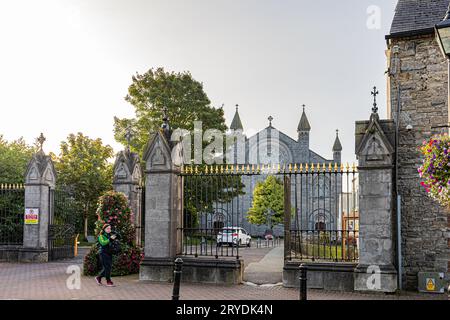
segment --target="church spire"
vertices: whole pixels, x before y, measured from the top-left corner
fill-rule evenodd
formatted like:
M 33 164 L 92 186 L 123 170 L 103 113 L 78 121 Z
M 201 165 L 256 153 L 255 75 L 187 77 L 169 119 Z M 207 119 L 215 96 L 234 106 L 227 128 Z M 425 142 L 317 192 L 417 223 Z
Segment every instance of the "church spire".
M 303 153 L 309 155 L 310 149 L 309 150 L 310 140 L 310 133 L 311 127 L 307 118 L 305 111 L 305 105 L 302 105 L 303 109 L 303 112 L 297 129 L 298 135 L 298 142 Z
M 333 159 L 334 163 L 339 164 L 341 163 L 342 150 L 342 146 L 339 137 L 339 130 L 336 130 L 336 138 L 333 147 Z
M 331 151 L 335 152 L 339 152 L 342 151 L 342 147 L 339 137 L 339 130 L 336 130 L 336 138 L 333 146 L 333 150 Z
M 311 126 L 310 125 L 307 117 L 305 111 L 305 105 L 302 105 L 303 109 L 303 112 L 300 121 L 298 125 L 297 131 L 300 132 L 308 132 L 311 130 Z
M 230 129 L 235 130 L 243 130 L 243 126 L 239 115 L 238 109 L 239 105 L 237 103 L 236 105 L 236 111 L 234 117 L 230 126 Z

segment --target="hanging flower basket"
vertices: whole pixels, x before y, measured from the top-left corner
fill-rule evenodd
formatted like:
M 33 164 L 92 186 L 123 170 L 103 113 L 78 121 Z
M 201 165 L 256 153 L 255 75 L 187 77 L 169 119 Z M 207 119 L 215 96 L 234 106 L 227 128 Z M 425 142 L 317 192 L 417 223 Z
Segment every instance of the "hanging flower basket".
M 441 135 L 435 135 L 429 141 L 424 141 L 422 146 L 419 148 L 424 158 L 423 163 L 418 170 L 419 174 L 422 179 L 421 185 L 430 196 L 441 204 L 447 207 L 450 207 L 450 137 L 446 134 Z

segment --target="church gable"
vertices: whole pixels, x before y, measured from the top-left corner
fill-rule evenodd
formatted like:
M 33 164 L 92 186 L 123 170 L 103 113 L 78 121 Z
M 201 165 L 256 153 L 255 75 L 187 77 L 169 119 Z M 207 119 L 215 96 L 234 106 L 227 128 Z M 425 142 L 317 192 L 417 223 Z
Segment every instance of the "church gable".
M 306 163 L 311 161 L 323 163 L 331 161 L 340 162 L 342 147 L 337 136 L 333 147 L 333 160 L 328 160 L 309 149 L 309 144 L 311 125 L 310 125 L 305 112 L 305 107 L 303 104 L 303 112 L 297 129 L 298 139 L 296 140 L 272 126 L 273 116 L 268 116 L 269 126 L 260 131 L 248 138 L 245 138 L 245 162 L 249 164 L 282 163 Z M 227 151 L 227 159 L 233 159 L 233 162 L 242 162 L 242 160 L 238 160 L 239 147 L 235 142 L 234 146 Z M 237 108 L 231 125 L 231 129 L 239 129 L 243 127 Z M 276 159 L 277 156 L 272 152 L 278 152 L 280 156 Z
M 372 114 L 370 122 L 360 143 L 356 149 L 356 154 L 361 163 L 364 164 L 368 162 L 375 163 L 387 163 L 390 161 L 390 157 L 395 151 L 378 122 L 378 116 L 373 114 Z
M 251 137 L 247 141 L 247 162 L 254 164 L 270 162 L 285 163 L 289 163 L 294 162 L 295 158 L 293 146 L 296 142 L 280 131 L 272 127 L 267 127 Z M 278 153 L 279 156 L 277 160 L 272 159 L 274 153 Z
M 157 132 L 153 134 L 146 147 L 143 156 L 144 161 L 147 162 L 145 166 L 146 170 L 151 170 L 155 169 L 159 170 L 170 169 L 172 165 L 171 153 L 171 149 L 166 140 L 166 139 L 161 131 L 157 131 Z

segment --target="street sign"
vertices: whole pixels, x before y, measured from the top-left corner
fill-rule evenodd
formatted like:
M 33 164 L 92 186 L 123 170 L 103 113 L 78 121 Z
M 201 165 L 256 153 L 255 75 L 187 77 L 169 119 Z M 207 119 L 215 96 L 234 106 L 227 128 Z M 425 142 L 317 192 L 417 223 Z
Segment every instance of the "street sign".
M 426 281 L 426 287 L 427 291 L 435 291 L 436 289 L 436 284 L 435 279 L 431 278 L 427 278 Z
M 35 225 L 39 224 L 39 209 L 37 208 L 27 208 L 25 209 L 24 218 L 24 223 L 27 225 Z
M 444 273 L 434 272 L 419 272 L 418 275 L 418 284 L 419 290 L 420 292 L 429 293 L 445 293 L 445 289 L 446 283 L 444 278 Z

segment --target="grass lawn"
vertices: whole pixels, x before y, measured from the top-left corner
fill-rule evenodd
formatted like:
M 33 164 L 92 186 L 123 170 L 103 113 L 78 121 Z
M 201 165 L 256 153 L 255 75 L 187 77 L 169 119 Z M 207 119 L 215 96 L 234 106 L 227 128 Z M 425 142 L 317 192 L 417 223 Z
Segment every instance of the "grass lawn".
M 307 243 L 298 244 L 300 243 L 292 243 L 291 245 L 292 251 L 291 249 L 292 258 L 297 259 L 303 259 L 301 260 L 316 258 L 313 260 L 346 261 L 351 262 L 358 258 L 358 253 L 356 248 L 352 246 L 345 247 L 344 249 L 342 245 L 325 244 L 311 243 L 305 244 Z M 343 256 L 345 252 L 346 257 Z

